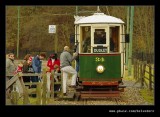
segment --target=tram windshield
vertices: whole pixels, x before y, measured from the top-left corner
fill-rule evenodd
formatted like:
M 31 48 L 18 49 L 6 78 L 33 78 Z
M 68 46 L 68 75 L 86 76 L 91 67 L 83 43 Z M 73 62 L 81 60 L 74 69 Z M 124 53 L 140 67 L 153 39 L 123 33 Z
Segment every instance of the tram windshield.
M 119 26 L 115 26 L 113 25 L 109 27 L 109 31 L 107 33 L 107 28 L 99 28 L 99 26 L 96 30 L 95 27 L 93 31 L 92 30 L 93 35 L 91 33 L 91 26 L 81 26 L 80 28 L 79 43 L 80 41 L 79 46 L 79 50 L 80 48 L 79 52 L 82 53 L 92 53 L 90 52 L 97 53 L 106 53 L 119 52 L 120 50 L 120 28 Z M 91 34 L 93 37 L 92 46 L 91 45 Z M 92 52 L 91 50 L 92 48 Z
M 95 29 L 94 36 L 94 44 L 106 44 L 106 34 L 105 29 Z

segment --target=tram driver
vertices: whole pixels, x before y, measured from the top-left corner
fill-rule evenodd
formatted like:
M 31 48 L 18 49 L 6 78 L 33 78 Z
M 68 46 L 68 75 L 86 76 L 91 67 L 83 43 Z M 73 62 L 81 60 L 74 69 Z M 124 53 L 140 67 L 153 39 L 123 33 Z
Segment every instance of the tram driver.
M 103 32 L 99 33 L 99 34 L 95 32 L 94 38 L 95 36 L 94 40 L 94 44 L 106 44 L 106 39 L 105 32 Z

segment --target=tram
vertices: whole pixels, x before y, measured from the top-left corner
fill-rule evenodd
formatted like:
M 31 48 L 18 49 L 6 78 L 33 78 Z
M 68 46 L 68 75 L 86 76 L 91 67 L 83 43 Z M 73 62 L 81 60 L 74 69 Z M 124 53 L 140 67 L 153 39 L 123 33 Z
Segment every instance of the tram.
M 90 16 L 74 16 L 75 20 L 74 24 L 75 26 L 75 45 L 77 45 L 77 50 L 79 54 L 79 62 L 75 62 L 79 67 L 79 80 L 81 88 L 81 90 L 78 90 L 80 93 L 81 98 L 98 98 L 115 97 L 120 96 L 120 92 L 124 90 L 125 86 L 123 84 L 123 78 L 125 75 L 125 30 L 124 23 L 121 19 L 111 16 L 105 14 L 100 12 L 97 12 Z

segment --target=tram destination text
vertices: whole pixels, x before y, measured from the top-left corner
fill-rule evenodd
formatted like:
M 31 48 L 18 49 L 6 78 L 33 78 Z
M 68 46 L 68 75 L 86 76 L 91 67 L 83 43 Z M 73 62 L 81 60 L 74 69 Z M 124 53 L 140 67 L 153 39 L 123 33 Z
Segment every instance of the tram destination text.
M 107 47 L 93 47 L 93 53 L 107 53 Z

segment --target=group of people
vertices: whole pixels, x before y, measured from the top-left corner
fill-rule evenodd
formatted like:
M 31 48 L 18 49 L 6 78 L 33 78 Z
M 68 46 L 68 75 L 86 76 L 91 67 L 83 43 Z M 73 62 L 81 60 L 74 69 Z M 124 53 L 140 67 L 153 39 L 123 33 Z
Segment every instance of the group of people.
M 28 73 L 41 73 L 41 67 L 42 61 L 40 60 L 43 60 L 46 56 L 45 54 L 41 54 L 34 57 L 33 57 L 29 54 L 27 54 L 24 58 L 24 62 L 22 62 L 22 61 L 18 63 L 18 65 L 15 64 L 14 59 L 14 55 L 13 53 L 9 53 L 6 57 L 6 75 L 11 74 L 9 75 L 14 75 L 19 72 Z M 23 81 L 26 82 L 30 82 L 30 81 L 34 82 L 38 82 L 40 78 L 37 76 L 23 76 Z M 8 77 L 7 75 L 6 80 L 7 81 L 9 80 L 13 77 L 11 76 Z M 32 85 L 31 88 L 36 88 L 36 85 Z M 11 87 L 9 92 L 11 92 L 12 88 Z M 34 97 L 37 95 L 31 95 Z M 29 88 L 31 87 L 29 86 L 28 86 Z
M 66 92 L 67 86 L 66 87 L 67 82 L 68 74 L 72 74 L 72 79 L 70 87 L 75 88 L 76 86 L 77 75 L 77 71 L 73 68 L 71 63 L 73 60 L 77 60 L 78 54 L 76 51 L 73 55 L 73 57 L 70 52 L 70 48 L 67 46 L 65 46 L 63 51 L 60 56 L 60 59 L 58 59 L 57 54 L 51 54 L 48 60 L 47 65 L 49 69 L 48 68 L 47 75 L 48 81 L 49 81 L 47 85 L 48 90 L 51 88 L 50 83 L 51 77 L 51 73 L 54 72 L 54 78 L 55 82 L 60 82 L 58 81 L 63 80 L 62 89 L 63 87 L 63 94 L 66 95 L 67 95 L 67 90 Z M 6 61 L 6 74 L 13 74 L 13 75 L 19 72 L 28 73 L 41 73 L 42 69 L 42 61 L 40 61 L 47 57 L 46 56 L 45 54 L 40 54 L 34 57 L 32 55 L 28 54 L 24 57 L 24 62 L 20 62 L 17 66 L 14 62 L 14 55 L 13 53 L 9 53 L 7 56 Z M 41 80 L 38 76 L 23 76 L 23 80 L 24 82 L 28 82 L 32 81 L 33 82 L 37 82 Z M 60 79 L 61 72 L 63 72 L 63 79 Z M 32 85 L 31 88 L 36 88 L 36 85 Z M 6 77 L 7 79 L 5 80 L 9 80 L 12 78 L 10 77 Z M 36 95 L 32 96 L 35 97 L 35 96 Z
M 19 72 L 22 72 L 27 73 L 32 71 L 33 72 L 34 70 L 34 73 L 40 73 L 41 71 L 41 67 L 42 61 L 40 60 L 43 60 L 46 56 L 45 54 L 41 54 L 34 57 L 33 57 L 29 54 L 27 54 L 24 58 L 25 61 L 23 63 L 22 61 L 18 63 L 18 65 L 15 64 L 14 59 L 14 55 L 13 53 L 9 53 L 7 56 L 6 61 L 6 74 L 15 74 Z

